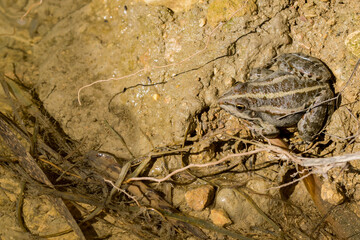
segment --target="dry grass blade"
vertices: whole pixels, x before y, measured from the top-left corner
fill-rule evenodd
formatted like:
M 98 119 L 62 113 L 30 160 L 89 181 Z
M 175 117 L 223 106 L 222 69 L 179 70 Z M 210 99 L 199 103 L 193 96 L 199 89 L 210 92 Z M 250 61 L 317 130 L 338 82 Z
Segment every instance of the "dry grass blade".
M 193 217 L 188 216 L 184 216 L 180 214 L 164 212 L 162 210 L 162 212 L 166 217 L 180 221 L 193 224 L 194 225 L 225 235 L 231 237 L 235 239 L 244 240 L 253 240 L 253 238 L 246 237 L 242 235 L 224 228 L 215 225 L 204 220 Z
M 17 207 L 16 213 L 17 217 L 18 224 L 20 225 L 21 229 L 25 232 L 30 232 L 26 225 L 25 225 L 22 213 L 23 202 L 24 198 L 24 192 L 26 183 L 25 181 L 21 181 L 20 187 L 21 185 L 20 193 L 16 203 Z
M 12 131 L 7 123 L 2 119 L 0 119 L 0 134 L 4 141 L 18 159 L 20 164 L 27 172 L 30 176 L 40 182 L 44 183 L 50 187 L 54 187 L 52 184 L 33 158 L 26 150 L 26 148 L 22 145 L 18 139 Z M 77 235 L 78 235 L 79 239 L 85 239 L 85 237 L 82 232 L 82 231 L 78 225 L 70 212 L 66 206 L 62 199 L 50 197 L 50 200 L 61 215 L 62 214 Z
M 142 205 L 150 207 L 162 212 L 163 211 L 170 213 L 176 213 L 179 211 L 161 197 L 157 192 L 142 182 L 140 181 L 134 181 L 125 188 L 129 193 L 137 199 L 141 199 L 139 201 Z M 122 170 L 121 166 L 117 163 L 115 159 L 103 154 L 92 151 L 87 154 L 86 159 L 89 164 L 104 178 L 108 178 L 112 182 L 116 181 L 116 179 L 120 179 L 122 183 L 124 175 L 126 171 Z M 179 222 L 175 221 L 173 224 L 180 227 L 185 231 L 190 231 L 196 236 L 202 239 L 206 239 L 206 235 L 199 229 L 189 224 L 183 222 Z M 117 187 L 114 183 L 113 187 Z M 121 192 L 125 193 L 123 189 Z
M 27 114 L 31 115 L 37 119 L 39 125 L 41 126 L 49 132 L 49 138 L 56 143 L 53 145 L 58 145 L 62 149 L 67 152 L 71 152 L 72 148 L 66 140 L 65 134 L 60 127 L 55 124 L 56 122 L 46 111 L 42 105 L 37 101 L 26 91 L 25 87 L 14 81 L 9 79 L 4 78 L 4 76 L 0 74 L 0 80 L 2 85 L 4 89 L 8 89 L 11 94 L 8 94 L 8 99 L 11 103 L 11 106 L 15 115 L 19 115 L 20 110 L 25 110 Z M 21 118 L 17 117 L 18 120 L 21 124 Z M 22 126 L 24 131 L 25 127 Z
M 249 195 L 243 191 L 239 189 L 238 188 L 237 192 L 244 197 L 263 218 L 270 224 L 271 224 L 280 238 L 283 238 L 284 233 L 282 231 L 281 227 L 265 214 L 261 209 Z

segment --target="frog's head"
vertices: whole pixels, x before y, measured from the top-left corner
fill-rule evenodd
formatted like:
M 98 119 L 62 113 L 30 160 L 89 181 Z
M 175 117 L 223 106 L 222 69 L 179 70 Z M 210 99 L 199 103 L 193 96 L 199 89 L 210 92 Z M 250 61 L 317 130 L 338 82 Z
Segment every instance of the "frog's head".
M 221 108 L 233 115 L 240 118 L 245 119 L 252 121 L 256 120 L 258 119 L 257 114 L 253 111 L 252 111 L 250 107 L 250 103 L 248 98 L 242 97 L 242 84 L 235 86 L 228 91 L 224 94 L 218 99 L 218 102 Z
M 236 86 L 231 89 L 219 98 L 218 102 L 221 108 L 233 115 L 241 119 L 248 120 L 250 128 L 254 130 L 256 135 L 265 135 L 268 137 L 276 137 L 280 131 L 272 124 L 270 124 L 263 120 L 262 115 L 264 114 L 260 111 L 256 111 L 252 107 L 255 103 L 241 91 L 238 90 L 245 86 L 242 83 L 240 86 Z

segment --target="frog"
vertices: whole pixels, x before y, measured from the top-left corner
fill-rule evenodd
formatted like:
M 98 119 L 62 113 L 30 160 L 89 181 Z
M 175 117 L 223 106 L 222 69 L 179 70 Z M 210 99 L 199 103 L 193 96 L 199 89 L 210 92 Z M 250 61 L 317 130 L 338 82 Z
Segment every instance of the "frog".
M 329 69 L 320 59 L 300 53 L 285 53 L 273 59 L 263 67 L 253 69 L 250 73 L 247 81 L 237 83 L 226 92 L 218 99 L 218 103 L 222 109 L 239 118 L 247 120 L 255 134 L 270 138 L 278 137 L 282 128 L 297 127 L 300 138 L 307 142 L 312 141 L 322 130 L 334 110 L 334 92 L 332 88 L 333 75 Z

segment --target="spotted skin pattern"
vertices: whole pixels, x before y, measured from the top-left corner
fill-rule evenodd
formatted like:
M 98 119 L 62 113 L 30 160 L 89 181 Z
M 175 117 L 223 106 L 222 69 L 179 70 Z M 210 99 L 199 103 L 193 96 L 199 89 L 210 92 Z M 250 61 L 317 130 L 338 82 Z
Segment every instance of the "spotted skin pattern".
M 248 81 L 244 83 L 238 83 L 218 99 L 219 104 L 223 109 L 240 118 L 245 119 L 252 123 L 252 127 L 258 134 L 273 137 L 279 135 L 279 128 L 283 128 L 297 126 L 301 138 L 306 141 L 311 141 L 322 129 L 328 118 L 332 113 L 334 106 L 333 101 L 324 103 L 324 101 L 333 98 L 334 94 L 331 85 L 333 75 L 324 63 L 318 59 L 301 53 L 288 53 L 277 57 L 264 67 L 254 69 L 250 72 Z

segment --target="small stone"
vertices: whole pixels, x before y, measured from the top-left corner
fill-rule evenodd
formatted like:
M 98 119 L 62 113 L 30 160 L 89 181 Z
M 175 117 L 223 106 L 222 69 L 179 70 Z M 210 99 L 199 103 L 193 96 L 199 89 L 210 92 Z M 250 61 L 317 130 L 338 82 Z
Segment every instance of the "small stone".
M 212 209 L 210 214 L 210 218 L 213 223 L 218 226 L 223 227 L 223 226 L 231 224 L 232 222 L 226 213 L 223 209 Z
M 201 27 L 205 26 L 206 22 L 206 18 L 201 18 L 199 21 L 199 27 Z
M 153 94 L 152 96 L 153 100 L 158 101 L 160 97 L 160 95 L 158 94 Z
M 304 17 L 308 19 L 309 18 L 313 18 L 319 15 L 316 12 L 316 11 L 315 7 L 313 3 L 307 3 L 309 4 L 304 4 L 303 9 L 304 13 Z
M 321 197 L 323 200 L 335 205 L 341 204 L 344 200 L 345 199 L 343 195 L 336 189 L 336 185 L 329 182 L 325 182 L 322 184 L 321 191 Z
M 345 40 L 345 44 L 348 50 L 353 54 L 358 57 L 360 57 L 360 31 L 355 31 L 347 36 Z
M 191 208 L 196 211 L 200 211 L 210 204 L 214 196 L 214 187 L 210 185 L 205 185 L 200 187 L 193 189 L 190 190 L 185 193 L 185 198 L 187 205 Z
M 334 18 L 330 18 L 326 23 L 327 25 L 332 26 L 336 24 L 336 19 Z
M 234 86 L 234 85 L 236 81 L 234 78 L 230 77 L 226 77 L 225 79 L 224 77 L 223 84 L 226 88 L 230 88 L 230 87 Z
M 213 70 L 214 75 L 216 76 L 218 74 L 219 70 L 215 67 Z

